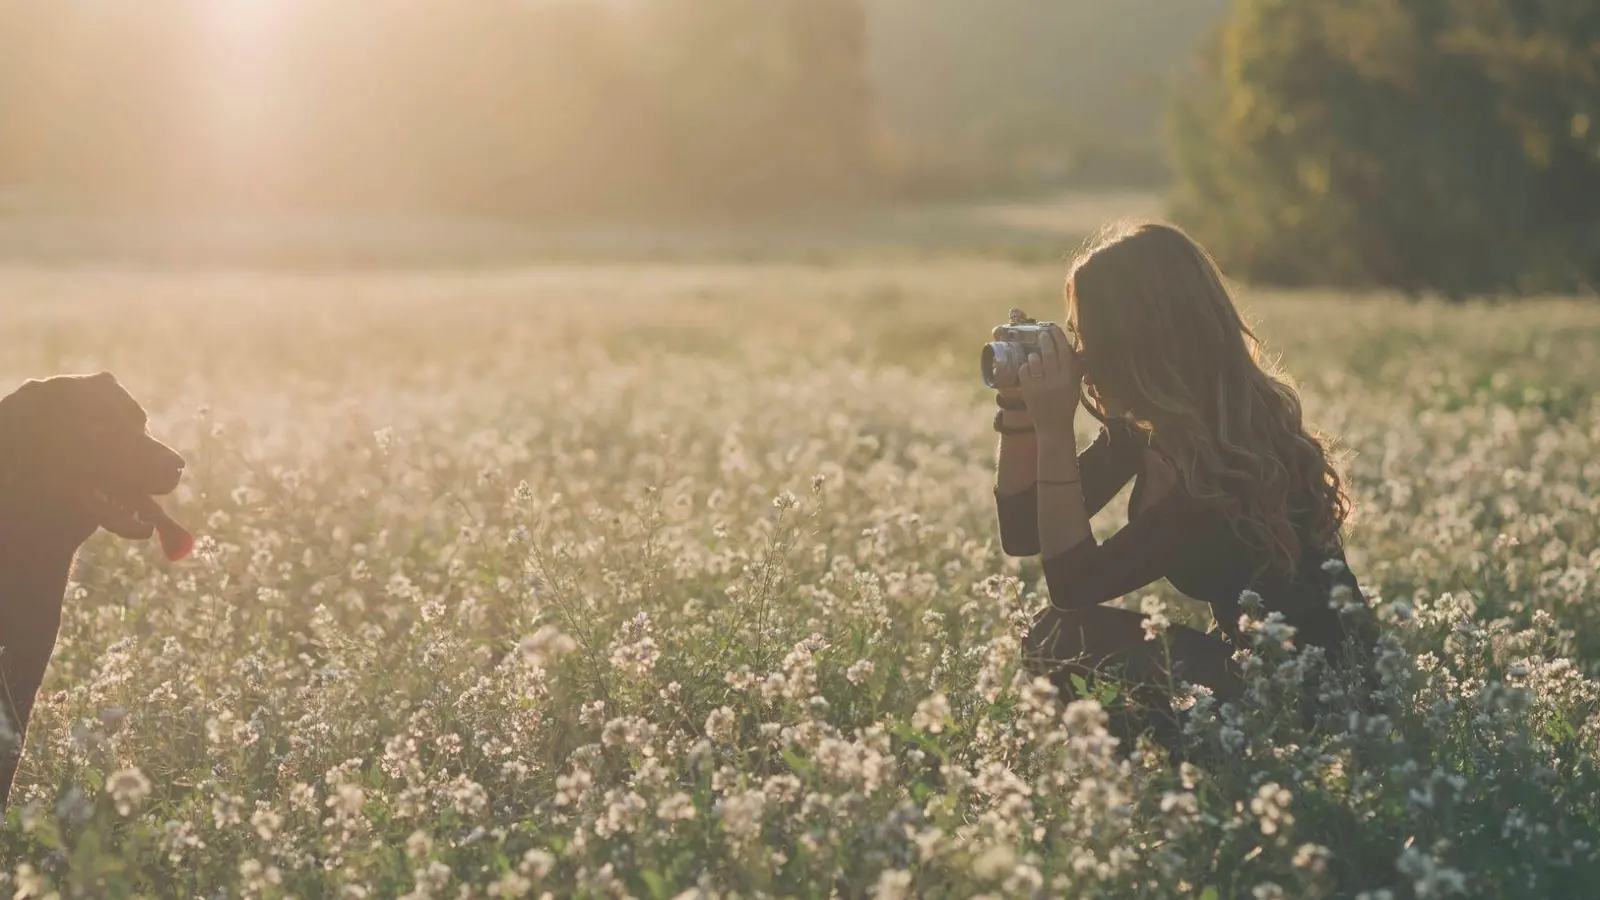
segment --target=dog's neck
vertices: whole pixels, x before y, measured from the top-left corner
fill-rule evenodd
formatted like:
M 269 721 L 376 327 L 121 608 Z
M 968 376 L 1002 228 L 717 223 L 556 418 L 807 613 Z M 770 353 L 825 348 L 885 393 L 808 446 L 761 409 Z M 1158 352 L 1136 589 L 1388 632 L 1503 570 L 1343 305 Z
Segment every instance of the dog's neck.
M 71 516 L 56 505 L 37 503 L 9 485 L 0 488 L 0 570 L 15 566 L 69 567 L 80 546 L 97 530 L 95 526 L 73 521 Z M 5 573 L 0 571 L 0 580 L 5 579 Z
M 29 533 L 7 517 L 0 517 L 0 629 L 8 640 L 15 640 L 17 634 L 53 636 L 58 626 L 65 593 L 79 545 L 58 535 L 47 537 Z
M 86 522 L 61 498 L 51 496 L 30 478 L 27 466 L 23 465 L 16 451 L 16 433 L 0 423 L 0 568 L 21 565 L 53 568 L 64 564 L 69 571 L 72 560 L 81 546 L 99 527 L 95 524 Z

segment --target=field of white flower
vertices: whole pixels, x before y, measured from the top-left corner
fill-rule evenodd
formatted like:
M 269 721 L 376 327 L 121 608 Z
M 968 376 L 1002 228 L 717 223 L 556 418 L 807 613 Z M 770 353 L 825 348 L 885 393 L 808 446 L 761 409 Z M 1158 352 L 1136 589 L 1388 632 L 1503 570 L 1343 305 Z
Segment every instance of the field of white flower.
M 1600 307 L 1563 301 L 1455 309 L 1375 298 L 1244 295 L 1264 337 L 1298 379 L 1312 421 L 1339 438 L 1358 511 L 1347 543 L 1384 629 L 1369 693 L 1292 648 L 1259 641 L 1247 700 L 1218 710 L 1200 697 L 1190 737 L 1218 763 L 1170 768 L 1152 752 L 1116 753 L 1097 703 L 1064 705 L 1018 670 L 1019 629 L 1042 601 L 1037 566 L 1001 555 L 992 511 L 993 405 L 975 376 L 975 348 L 1010 305 L 1058 310 L 1061 267 L 948 262 L 913 266 L 582 268 L 430 275 L 202 276 L 11 271 L 0 276 L 0 377 L 111 369 L 150 410 L 153 431 L 189 456 L 190 474 L 167 508 L 201 536 L 196 557 L 179 565 L 102 533 L 84 548 L 1 845 L 4 897 L 1021 897 L 1591 897 L 1600 874 L 1600 407 Z

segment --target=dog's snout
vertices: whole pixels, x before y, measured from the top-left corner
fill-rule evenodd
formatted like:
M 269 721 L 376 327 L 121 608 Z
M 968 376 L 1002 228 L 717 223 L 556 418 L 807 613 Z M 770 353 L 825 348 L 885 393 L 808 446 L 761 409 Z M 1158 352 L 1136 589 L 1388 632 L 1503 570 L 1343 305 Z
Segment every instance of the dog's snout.
M 149 453 L 146 457 L 147 473 L 146 478 L 151 479 L 152 493 L 165 493 L 176 488 L 186 466 L 186 461 L 182 455 L 170 447 L 152 438 L 149 441 Z

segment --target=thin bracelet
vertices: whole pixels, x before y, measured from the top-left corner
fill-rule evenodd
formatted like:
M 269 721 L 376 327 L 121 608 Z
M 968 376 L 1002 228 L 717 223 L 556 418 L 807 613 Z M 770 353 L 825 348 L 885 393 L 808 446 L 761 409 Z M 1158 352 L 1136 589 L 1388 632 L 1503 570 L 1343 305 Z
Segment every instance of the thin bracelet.
M 1017 426 L 1007 425 L 1004 420 L 1005 409 L 997 410 L 993 422 L 994 430 L 1003 435 L 1011 435 L 1034 434 L 1036 430 L 1032 424 Z

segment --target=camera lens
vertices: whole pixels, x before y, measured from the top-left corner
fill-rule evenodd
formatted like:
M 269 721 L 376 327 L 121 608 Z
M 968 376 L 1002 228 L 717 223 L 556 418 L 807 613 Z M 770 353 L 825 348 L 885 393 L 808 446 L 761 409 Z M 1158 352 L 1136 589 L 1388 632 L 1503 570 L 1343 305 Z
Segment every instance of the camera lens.
M 1016 381 L 1018 367 L 1014 358 L 1015 354 L 1012 345 L 1002 342 L 995 342 L 984 345 L 981 353 L 980 368 L 984 384 L 991 388 L 1007 387 Z

